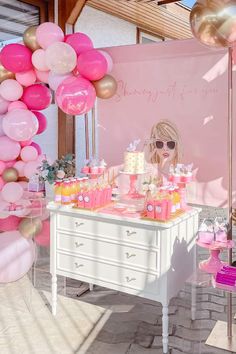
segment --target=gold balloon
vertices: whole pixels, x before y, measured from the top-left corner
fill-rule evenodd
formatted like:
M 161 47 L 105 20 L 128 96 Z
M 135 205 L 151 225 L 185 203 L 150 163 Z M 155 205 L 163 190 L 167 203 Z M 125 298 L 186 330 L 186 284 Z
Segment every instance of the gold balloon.
M 41 232 L 42 228 L 42 223 L 40 219 L 38 218 L 23 218 L 20 222 L 18 227 L 19 231 L 24 238 L 29 239 L 30 239 L 37 235 Z
M 110 98 L 116 93 L 117 89 L 117 83 L 115 79 L 110 75 L 105 75 L 102 79 L 95 81 L 93 81 L 93 84 L 95 88 L 97 96 L 100 98 L 106 99 Z
M 13 79 L 15 78 L 15 74 L 5 69 L 3 65 L 1 63 L 0 66 L 0 83 L 7 79 Z
M 10 168 L 6 168 L 3 173 L 2 176 L 3 180 L 6 182 L 16 182 L 18 179 L 18 172 L 15 168 L 11 167 Z
M 25 45 L 33 51 L 34 51 L 41 48 L 38 43 L 36 39 L 36 31 L 38 26 L 32 26 L 28 28 L 27 28 L 24 33 L 23 36 L 23 40 Z
M 191 29 L 193 34 L 198 40 L 204 44 L 215 47 L 227 47 L 232 45 L 236 40 L 236 2 L 233 0 L 199 0 L 193 7 L 190 14 L 190 21 Z

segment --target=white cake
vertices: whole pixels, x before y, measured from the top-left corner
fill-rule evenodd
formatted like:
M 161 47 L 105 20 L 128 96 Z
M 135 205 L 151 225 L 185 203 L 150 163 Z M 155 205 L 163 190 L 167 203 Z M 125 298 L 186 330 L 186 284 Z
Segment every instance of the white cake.
M 145 165 L 144 152 L 134 151 L 126 151 L 124 154 L 124 172 L 132 174 L 136 174 L 143 173 L 145 170 Z

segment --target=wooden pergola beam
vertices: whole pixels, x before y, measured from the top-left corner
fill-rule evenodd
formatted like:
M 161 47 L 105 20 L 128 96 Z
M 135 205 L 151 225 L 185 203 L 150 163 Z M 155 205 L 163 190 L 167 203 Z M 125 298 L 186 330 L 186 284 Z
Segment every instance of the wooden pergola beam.
M 60 157 L 68 153 L 75 153 L 75 120 L 74 116 L 68 115 L 63 112 L 59 109 L 58 112 L 58 156 Z M 87 0 L 58 0 L 58 24 L 66 34 L 66 24 L 70 24 L 70 25 L 74 26 L 76 21 L 80 14 Z

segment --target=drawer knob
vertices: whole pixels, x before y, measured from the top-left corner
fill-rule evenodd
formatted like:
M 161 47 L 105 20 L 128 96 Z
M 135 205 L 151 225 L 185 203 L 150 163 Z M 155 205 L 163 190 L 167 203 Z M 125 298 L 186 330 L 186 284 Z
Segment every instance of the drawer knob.
M 75 222 L 75 226 L 78 227 L 82 226 L 83 224 L 84 226 L 84 222 Z
M 82 247 L 84 244 L 83 243 L 79 243 L 77 240 L 75 243 L 76 248 Z
M 128 259 L 136 256 L 136 254 L 131 254 L 128 252 L 124 253 L 126 254 L 126 258 Z
M 138 232 L 127 230 L 126 229 L 127 236 L 131 236 L 137 233 Z
M 131 278 L 127 276 L 126 277 L 126 282 L 129 283 L 136 280 L 136 278 Z
M 80 263 L 75 262 L 75 265 L 76 269 L 80 268 L 84 266 L 83 264 L 78 264 Z

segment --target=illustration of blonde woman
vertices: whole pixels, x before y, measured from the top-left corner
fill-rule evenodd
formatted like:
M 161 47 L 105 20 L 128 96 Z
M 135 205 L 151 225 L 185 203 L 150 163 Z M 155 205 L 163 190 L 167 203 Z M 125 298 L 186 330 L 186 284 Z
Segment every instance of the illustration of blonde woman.
M 147 158 L 157 171 L 159 177 L 168 178 L 169 169 L 171 165 L 176 166 L 176 164 L 180 162 L 181 154 L 181 148 L 180 137 L 176 127 L 173 123 L 167 120 L 161 120 L 153 126 L 151 130 L 151 134 L 149 142 L 149 149 Z

